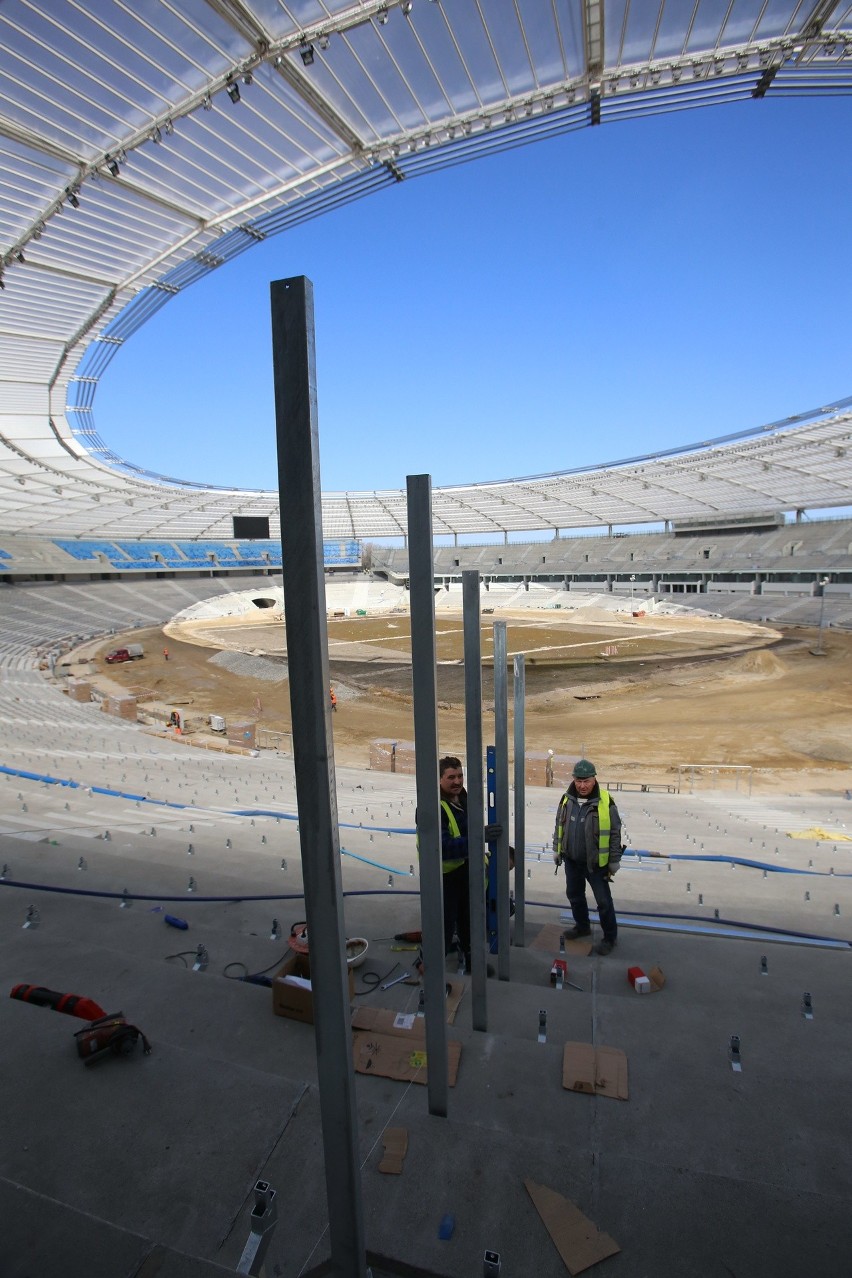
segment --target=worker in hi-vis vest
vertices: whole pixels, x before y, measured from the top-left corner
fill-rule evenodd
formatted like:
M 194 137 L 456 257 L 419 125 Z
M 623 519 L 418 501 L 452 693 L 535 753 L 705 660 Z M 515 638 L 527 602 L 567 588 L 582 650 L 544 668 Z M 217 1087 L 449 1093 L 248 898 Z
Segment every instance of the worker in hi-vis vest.
M 469 890 L 467 800 L 461 761 L 455 756 L 443 756 L 439 762 L 440 812 L 445 955 L 452 956 L 461 951 L 467 973 L 471 971 L 470 897 Z M 484 836 L 486 843 L 496 840 L 503 833 L 500 823 L 485 825 Z
M 553 841 L 553 856 L 557 867 L 564 862 L 567 895 L 576 926 L 564 933 L 568 940 L 592 937 L 585 883 L 591 886 L 598 909 L 603 938 L 595 948 L 596 954 L 605 955 L 611 953 L 617 941 L 617 923 L 610 884 L 619 867 L 623 851 L 621 818 L 609 792 L 599 786 L 594 765 L 588 759 L 580 759 L 573 768 L 573 779 L 558 806 Z

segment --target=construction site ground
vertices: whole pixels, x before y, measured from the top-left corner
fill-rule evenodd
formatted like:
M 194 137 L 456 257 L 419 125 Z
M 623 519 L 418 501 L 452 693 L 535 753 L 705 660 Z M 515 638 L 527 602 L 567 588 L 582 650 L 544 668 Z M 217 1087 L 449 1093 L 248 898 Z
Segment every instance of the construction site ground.
M 676 781 L 684 764 L 749 766 L 756 787 L 801 788 L 836 784 L 852 764 L 852 634 L 828 630 L 819 642 L 812 628 L 778 629 L 703 616 L 658 618 L 581 609 L 564 617 L 526 612 L 507 615 L 508 653 L 525 652 L 527 750 L 591 756 L 603 769 Z M 207 734 L 209 715 L 258 723 L 259 741 L 290 749 L 290 712 L 283 621 L 262 616 L 251 624 L 244 617 L 178 624 L 131 635 L 146 648 L 144 660 L 106 667 L 102 656 L 119 641 L 90 646 L 81 656 L 99 653 L 94 660 L 75 663 L 74 673 L 92 674 L 102 687 L 134 691 L 165 720 L 167 707 L 181 707 L 194 734 Z M 372 739 L 413 740 L 413 719 L 407 615 L 329 620 L 330 676 L 338 699 L 333 721 L 335 756 L 340 763 L 367 766 Z M 461 617 L 438 616 L 439 739 L 442 751 L 464 755 L 465 725 Z M 492 625 L 483 617 L 483 732 L 488 740 L 493 719 Z

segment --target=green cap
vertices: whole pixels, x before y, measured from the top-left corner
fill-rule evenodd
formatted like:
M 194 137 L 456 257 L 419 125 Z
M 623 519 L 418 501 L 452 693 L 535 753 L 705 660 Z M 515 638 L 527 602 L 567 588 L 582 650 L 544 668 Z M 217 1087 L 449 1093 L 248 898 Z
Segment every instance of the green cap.
M 573 777 L 577 779 L 586 779 L 596 777 L 596 770 L 593 764 L 587 759 L 581 759 L 574 765 L 573 772 Z

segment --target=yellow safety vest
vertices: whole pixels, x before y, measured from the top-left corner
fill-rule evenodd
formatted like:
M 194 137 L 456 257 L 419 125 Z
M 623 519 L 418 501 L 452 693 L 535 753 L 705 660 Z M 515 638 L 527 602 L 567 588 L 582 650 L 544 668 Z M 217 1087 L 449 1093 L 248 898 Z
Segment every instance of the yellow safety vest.
M 449 832 L 453 838 L 457 838 L 461 837 L 461 832 L 451 807 L 448 802 L 441 800 L 440 804 L 447 816 Z M 446 874 L 456 869 L 465 864 L 465 858 L 460 859 L 442 860 L 442 873 Z M 419 846 L 419 833 L 416 839 L 418 858 L 420 853 Z
M 611 830 L 610 806 L 611 800 L 610 793 L 604 788 L 599 789 L 600 798 L 597 806 L 599 823 L 598 860 L 599 868 L 605 867 L 609 860 L 609 838 Z M 567 791 L 563 796 L 558 810 L 556 831 L 557 847 L 561 852 L 564 833 L 564 815 L 569 799 Z
M 441 807 L 444 811 L 447 817 L 449 830 L 451 837 L 456 838 L 461 837 L 461 832 L 454 814 L 450 805 L 447 801 L 441 800 Z M 462 859 L 442 860 L 442 873 L 446 874 L 464 865 L 466 860 Z

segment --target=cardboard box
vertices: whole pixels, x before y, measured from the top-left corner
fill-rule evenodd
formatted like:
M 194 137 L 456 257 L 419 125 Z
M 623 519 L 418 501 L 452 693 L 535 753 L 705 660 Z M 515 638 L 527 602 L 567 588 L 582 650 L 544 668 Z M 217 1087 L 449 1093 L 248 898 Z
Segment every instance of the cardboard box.
M 308 955 L 292 953 L 285 961 L 272 979 L 273 1012 L 278 1015 L 312 1024 L 314 1023 L 312 990 L 288 984 L 284 978 L 291 975 L 310 981 L 310 961 Z M 354 975 L 352 969 L 348 969 L 348 975 L 350 1003 L 354 996 Z
M 628 1099 L 628 1075 L 626 1054 L 620 1049 L 603 1046 L 595 1047 L 588 1043 L 569 1042 L 565 1044 L 563 1056 L 563 1087 L 567 1089 L 624 1100 Z

